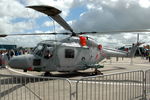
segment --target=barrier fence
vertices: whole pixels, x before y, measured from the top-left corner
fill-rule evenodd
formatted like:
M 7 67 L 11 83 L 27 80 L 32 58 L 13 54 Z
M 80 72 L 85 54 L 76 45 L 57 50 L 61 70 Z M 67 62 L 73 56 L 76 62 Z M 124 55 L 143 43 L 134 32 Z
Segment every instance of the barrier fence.
M 51 78 L 39 77 L 30 77 L 14 75 L 0 75 L 0 100 L 71 100 L 71 85 L 69 81 L 70 80 L 64 79 Z
M 150 89 L 150 70 L 145 71 L 139 70 L 138 71 L 134 71 L 121 73 L 118 73 L 107 75 L 92 76 L 84 78 L 77 80 L 72 80 L 60 78 L 44 77 L 23 76 L 19 75 L 6 75 L 0 74 L 0 100 L 140 100 L 138 99 L 143 100 L 149 99 Z
M 144 96 L 143 95 L 143 85 L 144 87 L 143 80 L 143 75 L 144 77 L 143 71 L 132 71 L 134 72 L 129 72 L 114 74 L 102 76 L 96 76 L 88 78 L 86 78 L 82 79 L 77 82 L 77 100 L 131 100 L 140 97 Z
M 145 98 L 148 100 L 150 99 L 150 69 L 148 70 L 146 70 L 145 73 L 145 89 L 144 94 L 145 92 Z

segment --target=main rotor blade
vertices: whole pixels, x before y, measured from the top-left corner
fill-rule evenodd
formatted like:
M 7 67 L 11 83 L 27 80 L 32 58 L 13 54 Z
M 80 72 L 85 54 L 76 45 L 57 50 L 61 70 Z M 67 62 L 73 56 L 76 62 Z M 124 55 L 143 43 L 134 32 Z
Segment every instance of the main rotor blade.
M 73 33 L 73 30 L 65 20 L 59 15 L 61 12 L 61 11 L 53 7 L 44 5 L 39 5 L 35 6 L 27 6 L 27 8 L 31 8 L 35 10 L 45 14 L 51 17 L 52 18 L 65 29 L 68 30 Z
M 8 35 L 4 34 L 0 34 L 0 39 L 2 37 L 6 37 Z
M 133 30 L 119 31 L 112 31 L 98 32 L 94 32 L 96 31 L 90 32 L 83 32 L 77 33 L 81 35 L 84 34 L 104 34 L 117 33 L 137 33 L 150 32 L 150 30 L 146 29 L 142 29 L 144 30 Z
M 84 35 L 89 34 L 104 34 L 117 33 L 127 33 L 131 32 L 132 33 L 136 32 L 137 33 L 146 32 L 150 32 L 150 30 L 132 30 L 128 31 L 116 31 L 102 32 L 93 32 L 95 31 L 91 32 L 86 32 L 74 33 L 79 35 L 83 35 L 86 34 Z M 12 36 L 16 36 L 19 35 L 17 36 L 22 35 L 26 35 L 24 36 L 31 35 L 58 35 L 56 34 L 65 35 L 71 35 L 72 33 L 65 32 L 63 33 L 57 33 L 53 32 L 55 33 L 35 33 L 21 34 L 0 34 L 0 37 Z M 139 41 L 139 40 L 138 39 L 138 41 Z
M 54 35 L 58 34 L 63 35 L 70 35 L 72 33 L 66 33 L 68 32 L 64 33 L 36 33 L 24 34 L 0 34 L 0 37 L 15 36 L 21 36 L 22 35 L 26 36 L 35 35 Z

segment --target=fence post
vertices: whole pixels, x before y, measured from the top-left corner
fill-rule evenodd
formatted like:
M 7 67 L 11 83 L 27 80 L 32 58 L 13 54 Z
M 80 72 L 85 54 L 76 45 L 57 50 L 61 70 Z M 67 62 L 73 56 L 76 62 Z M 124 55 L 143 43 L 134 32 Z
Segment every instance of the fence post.
M 80 80 L 79 79 L 76 83 L 76 100 L 78 100 L 78 84 Z
M 146 83 L 147 79 L 145 78 L 147 78 L 146 73 L 147 75 L 147 71 L 144 72 L 143 70 L 143 75 L 144 73 L 143 78 L 143 95 L 142 100 L 147 100 L 146 93 L 147 95 L 146 90 Z
M 143 72 L 144 76 L 143 74 L 143 93 L 142 100 L 147 100 L 146 97 L 146 73 Z
M 0 77 L 0 100 L 1 100 L 1 75 Z

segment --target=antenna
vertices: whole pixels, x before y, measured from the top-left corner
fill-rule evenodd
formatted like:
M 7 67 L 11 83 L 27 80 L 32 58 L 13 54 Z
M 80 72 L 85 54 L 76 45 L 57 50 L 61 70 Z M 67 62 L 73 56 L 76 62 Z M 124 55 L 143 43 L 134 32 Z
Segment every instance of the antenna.
M 142 56 L 141 50 L 140 49 L 138 45 L 137 49 L 139 53 L 140 56 Z M 137 45 L 139 42 L 139 37 L 140 39 L 139 34 L 139 33 L 137 33 Z
M 137 33 L 137 44 L 139 41 L 139 33 Z

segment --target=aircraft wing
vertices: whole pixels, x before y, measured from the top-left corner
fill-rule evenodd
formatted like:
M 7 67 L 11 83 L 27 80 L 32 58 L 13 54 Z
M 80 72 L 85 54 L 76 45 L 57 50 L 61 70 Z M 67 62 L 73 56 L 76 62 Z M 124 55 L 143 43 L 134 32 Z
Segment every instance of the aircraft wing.
M 37 5 L 39 6 L 27 6 L 27 8 L 31 8 L 35 10 L 45 14 L 49 16 L 53 19 L 65 29 L 70 31 L 73 32 L 73 30 L 65 20 L 59 15 L 61 12 L 61 11 L 53 7 L 49 6 L 41 5 Z

